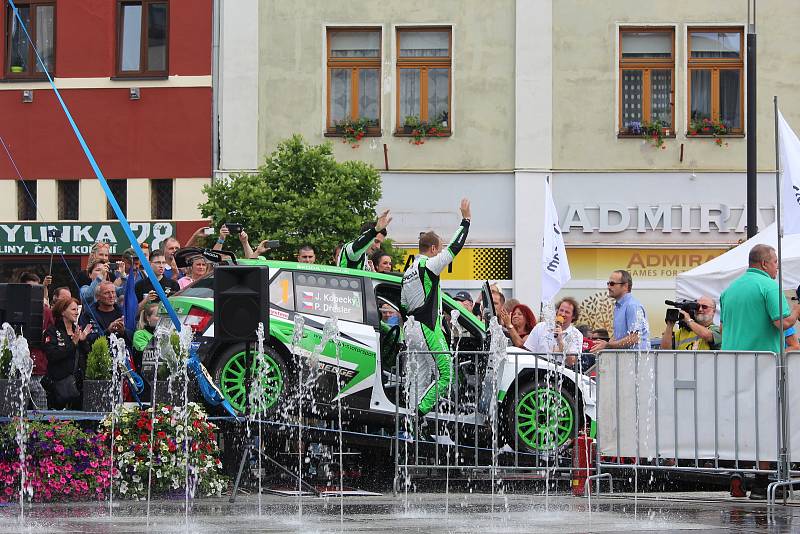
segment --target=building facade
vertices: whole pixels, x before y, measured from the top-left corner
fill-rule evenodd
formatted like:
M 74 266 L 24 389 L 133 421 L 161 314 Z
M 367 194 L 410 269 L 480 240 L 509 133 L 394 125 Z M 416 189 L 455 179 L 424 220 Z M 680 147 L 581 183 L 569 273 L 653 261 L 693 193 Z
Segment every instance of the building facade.
M 647 304 L 652 334 L 659 335 L 664 329 L 664 298 L 673 298 L 675 275 L 722 253 L 746 237 L 746 146 L 747 140 L 746 107 L 748 2 L 691 2 L 647 3 L 625 0 L 597 5 L 579 0 L 553 2 L 553 73 L 552 170 L 555 196 L 572 270 L 572 280 L 562 292 L 584 298 L 591 309 L 595 307 L 611 269 L 627 269 L 633 273 L 635 294 Z M 757 62 L 758 225 L 761 230 L 774 221 L 775 191 L 775 161 L 773 95 L 777 96 L 784 116 L 795 129 L 800 129 L 800 102 L 796 98 L 800 83 L 797 66 L 800 54 L 791 44 L 800 12 L 798 3 L 779 0 L 756 12 Z M 659 121 L 661 135 L 642 140 L 641 131 Z
M 455 218 L 458 198 L 471 196 L 475 214 L 469 242 L 473 267 L 454 265 L 455 281 L 444 280 L 445 287 L 477 287 L 480 280 L 501 278 L 502 266 L 510 265 L 501 284 L 522 301 L 539 305 L 544 184 L 550 179 L 572 270 L 572 280 L 562 292 L 581 297 L 594 315 L 611 314 L 607 302 L 601 302 L 609 270 L 625 267 L 634 273 L 636 293 L 649 305 L 652 332 L 661 333 L 664 298 L 674 297 L 674 276 L 719 254 L 745 237 L 746 93 L 747 3 L 678 1 L 656 4 L 625 0 L 603 3 L 569 0 L 440 1 L 333 2 L 318 0 L 290 6 L 278 1 L 243 0 L 234 6 L 223 2 L 220 56 L 220 157 L 217 174 L 255 168 L 280 140 L 299 132 L 311 143 L 333 141 L 337 158 L 366 160 L 382 171 L 384 196 L 380 205 L 396 212 L 390 235 L 412 250 L 419 232 L 430 227 L 446 235 Z M 792 38 L 800 7 L 790 0 L 777 0 L 755 18 L 759 38 L 758 103 L 759 227 L 774 220 L 774 161 L 772 95 L 779 95 L 786 120 L 800 127 L 800 105 L 792 100 L 800 81 Z M 443 135 L 417 144 L 405 126 L 416 119 L 434 124 Z M 366 135 L 355 144 L 340 136 L 342 128 L 361 120 Z
M 203 185 L 210 183 L 212 172 L 212 0 L 70 1 L 66 0 L 24 1 L 16 2 L 20 16 L 122 208 L 140 240 L 157 245 L 172 234 L 185 240 L 199 224 Z M 3 62 L 0 77 L 0 107 L 3 119 L 0 133 L 8 150 L 0 152 L 0 252 L 3 280 L 9 280 L 21 270 L 49 270 L 50 252 L 63 252 L 74 269 L 93 241 L 107 239 L 118 253 L 129 246 L 99 184 L 64 115 L 20 23 L 8 1 L 1 2 L 0 23 L 6 32 L 0 46 Z M 56 283 L 69 283 L 69 278 L 57 258 L 53 267 Z M 47 229 L 59 229 L 61 237 L 48 237 Z
M 391 209 L 394 217 L 389 234 L 401 246 L 413 248 L 421 231 L 432 229 L 447 237 L 456 229 L 459 199 L 467 195 L 473 202 L 474 221 L 467 251 L 457 260 L 444 282 L 475 289 L 481 279 L 497 279 L 511 293 L 515 281 L 515 208 L 515 91 L 516 24 L 514 0 L 491 2 L 449 0 L 432 5 L 422 0 L 405 1 L 333 3 L 321 0 L 290 4 L 283 2 L 246 0 L 235 4 L 223 3 L 220 60 L 220 175 L 257 166 L 284 139 L 297 132 L 313 144 L 332 141 L 337 160 L 358 159 L 372 163 L 383 175 L 383 198 L 379 207 Z M 341 125 L 363 123 L 366 135 L 357 142 L 346 142 Z M 419 138 L 414 136 L 414 120 L 436 128 L 439 135 Z

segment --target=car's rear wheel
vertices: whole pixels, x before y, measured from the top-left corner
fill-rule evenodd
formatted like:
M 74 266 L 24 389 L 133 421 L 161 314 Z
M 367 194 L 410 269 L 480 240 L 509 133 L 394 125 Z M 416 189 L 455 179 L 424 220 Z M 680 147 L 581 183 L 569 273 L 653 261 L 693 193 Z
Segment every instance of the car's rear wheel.
M 512 398 L 506 409 L 506 420 L 508 424 L 510 446 L 517 442 L 520 451 L 542 453 L 554 453 L 560 451 L 574 435 L 578 417 L 574 396 L 565 387 L 557 388 L 553 383 L 542 380 L 534 380 L 521 387 L 516 404 Z
M 247 384 L 250 374 L 246 367 L 248 362 L 254 373 L 258 368 L 255 350 L 247 356 L 244 345 L 234 345 L 226 349 L 217 360 L 213 377 L 222 394 L 236 411 L 243 414 L 246 410 L 248 393 Z M 262 393 L 250 409 L 254 409 L 257 413 L 272 413 L 278 407 L 286 402 L 288 383 L 287 367 L 283 356 L 271 347 L 267 346 L 264 349 L 264 361 L 259 379 Z M 249 388 L 256 387 L 255 375 Z

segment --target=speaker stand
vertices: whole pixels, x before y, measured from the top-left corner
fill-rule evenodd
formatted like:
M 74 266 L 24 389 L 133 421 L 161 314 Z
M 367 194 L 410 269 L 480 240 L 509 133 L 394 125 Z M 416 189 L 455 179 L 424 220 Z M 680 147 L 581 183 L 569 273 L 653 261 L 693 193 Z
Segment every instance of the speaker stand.
M 303 480 L 299 473 L 295 474 L 263 451 L 259 451 L 254 442 L 254 438 L 250 436 L 247 441 L 239 467 L 229 502 L 234 503 L 238 492 L 244 467 L 251 457 L 260 454 L 262 458 L 293 478 L 297 480 L 302 486 L 307 488 L 318 497 L 321 493 L 315 488 Z M 248 415 L 251 408 L 250 403 L 250 390 L 253 378 L 253 371 L 254 365 L 250 365 L 250 355 L 251 341 L 245 342 L 245 407 L 245 419 Z M 258 476 L 263 476 L 260 472 Z M 261 425 L 261 421 L 257 424 Z
M 297 474 L 291 471 L 263 451 L 259 452 L 252 438 L 248 441 L 240 463 L 232 492 L 228 502 L 234 503 L 239 489 L 241 479 L 245 465 L 249 460 L 251 456 L 256 456 L 260 454 L 262 458 L 286 474 L 300 483 L 302 487 L 306 488 L 317 497 L 321 495 L 320 491 L 306 482 Z

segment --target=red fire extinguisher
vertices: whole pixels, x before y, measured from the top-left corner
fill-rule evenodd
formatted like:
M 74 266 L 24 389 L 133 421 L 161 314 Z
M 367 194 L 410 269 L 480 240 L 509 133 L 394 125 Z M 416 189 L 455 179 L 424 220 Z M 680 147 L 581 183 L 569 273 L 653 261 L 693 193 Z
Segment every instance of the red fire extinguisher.
M 573 460 L 572 464 L 575 469 L 572 472 L 572 493 L 576 496 L 585 496 L 585 484 L 594 463 L 595 449 L 595 442 L 585 431 L 581 431 L 575 441 L 573 452 Z

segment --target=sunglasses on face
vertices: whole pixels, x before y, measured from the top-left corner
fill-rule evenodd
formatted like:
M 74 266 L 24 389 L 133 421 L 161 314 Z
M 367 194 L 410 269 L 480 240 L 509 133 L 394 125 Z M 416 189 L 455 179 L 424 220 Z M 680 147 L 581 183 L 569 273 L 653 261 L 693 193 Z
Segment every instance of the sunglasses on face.
M 618 285 L 624 285 L 624 282 L 607 281 L 607 286 L 612 287 Z
M 712 309 L 712 306 L 708 305 L 706 305 L 700 304 L 699 306 L 698 304 L 698 309 L 702 310 L 705 309 Z

